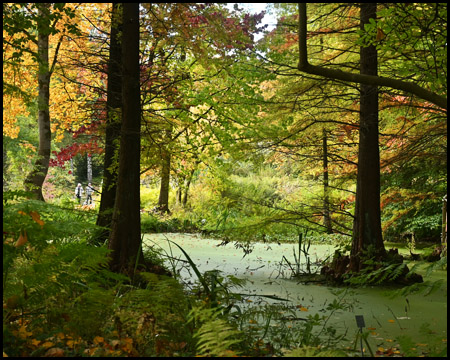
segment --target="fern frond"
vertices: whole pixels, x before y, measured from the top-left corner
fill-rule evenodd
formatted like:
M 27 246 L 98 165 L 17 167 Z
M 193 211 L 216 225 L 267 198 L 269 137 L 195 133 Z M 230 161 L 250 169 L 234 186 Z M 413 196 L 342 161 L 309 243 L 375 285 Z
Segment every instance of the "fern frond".
M 198 355 L 203 356 L 224 357 L 238 354 L 231 349 L 232 346 L 242 341 L 242 339 L 239 339 L 240 332 L 231 327 L 225 320 L 219 319 L 214 319 L 203 324 L 193 337 L 197 340 L 197 347 Z
M 189 313 L 188 318 L 188 322 L 192 322 L 198 328 L 193 337 L 197 342 L 197 351 L 199 356 L 216 356 L 220 357 L 237 355 L 236 351 L 232 349 L 233 346 L 242 341 L 242 333 L 225 320 L 221 318 L 221 310 L 217 308 L 194 307 Z
M 444 256 L 439 260 L 433 263 L 426 267 L 426 276 L 428 277 L 433 271 L 437 270 L 446 269 L 447 267 L 447 256 Z
M 404 271 L 404 270 L 406 267 L 407 266 L 406 263 L 401 263 L 400 265 L 399 263 L 397 267 L 393 267 L 393 271 L 391 277 L 390 275 L 390 280 L 394 280 L 398 278 Z

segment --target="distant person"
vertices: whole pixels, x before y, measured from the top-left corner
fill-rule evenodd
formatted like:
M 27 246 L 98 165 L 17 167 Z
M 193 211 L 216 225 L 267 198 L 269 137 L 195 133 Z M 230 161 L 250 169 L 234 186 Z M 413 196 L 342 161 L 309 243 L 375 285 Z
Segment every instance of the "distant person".
M 83 191 L 83 187 L 82 189 L 81 183 L 78 183 L 78 184 L 75 190 L 75 195 L 78 199 L 79 204 L 81 204 L 81 198 Z
M 91 204 L 92 204 L 92 194 L 94 190 L 91 184 L 90 182 L 86 188 L 86 193 L 87 197 L 86 201 L 86 205 Z

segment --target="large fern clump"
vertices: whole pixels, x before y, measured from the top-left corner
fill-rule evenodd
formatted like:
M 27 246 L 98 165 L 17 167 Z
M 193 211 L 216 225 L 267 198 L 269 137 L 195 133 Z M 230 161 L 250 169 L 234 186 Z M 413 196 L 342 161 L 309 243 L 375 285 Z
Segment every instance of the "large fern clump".
M 25 191 L 4 193 L 3 206 L 3 292 L 4 314 L 3 319 L 4 351 L 9 356 L 42 355 L 68 337 L 73 343 L 77 338 L 90 339 L 103 332 L 110 316 L 115 296 L 115 285 L 124 281 L 126 277 L 110 272 L 107 268 L 109 250 L 104 247 L 94 247 L 87 243 L 97 229 L 92 223 L 91 214 L 73 209 L 66 209 L 46 203 L 27 199 Z

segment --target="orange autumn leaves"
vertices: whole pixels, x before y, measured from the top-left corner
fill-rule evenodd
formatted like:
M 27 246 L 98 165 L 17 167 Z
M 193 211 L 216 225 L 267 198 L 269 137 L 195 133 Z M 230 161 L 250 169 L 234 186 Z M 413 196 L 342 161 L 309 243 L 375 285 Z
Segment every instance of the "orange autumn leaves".
M 28 330 L 29 322 L 20 320 L 20 325 L 17 329 L 12 331 L 13 336 L 25 342 L 23 346 L 30 352 L 39 352 L 45 357 L 56 357 L 71 356 L 81 353 L 86 356 L 137 356 L 138 354 L 133 343 L 133 339 L 128 337 L 115 339 L 118 334 L 113 332 L 113 338 L 108 340 L 100 336 L 96 336 L 92 341 L 85 340 L 80 337 L 60 332 L 54 335 L 41 340 L 36 339 L 42 335 Z M 2 356 L 6 357 L 9 355 L 5 353 Z
M 43 227 L 44 223 L 40 218 L 40 214 L 35 211 L 30 211 L 29 214 L 33 220 L 35 222 L 41 226 L 41 228 Z M 27 216 L 28 214 L 22 211 L 18 211 L 19 214 Z
M 99 94 L 87 90 L 86 85 L 91 89 L 102 89 L 106 87 L 105 80 L 101 75 L 98 68 L 90 67 L 86 70 L 86 64 L 96 64 L 101 63 L 101 54 L 105 53 L 105 41 L 95 41 L 96 35 L 101 38 L 99 34 L 109 27 L 108 8 L 111 4 L 68 4 L 64 6 L 73 9 L 75 16 L 72 18 L 56 6 L 52 6 L 52 15 L 58 15 L 53 24 L 55 33 L 50 35 L 49 42 L 49 65 L 55 64 L 51 82 L 50 97 L 51 129 L 57 142 L 63 140 L 65 130 L 77 129 L 90 121 L 91 112 L 87 109 L 85 104 L 98 98 Z M 3 93 L 4 110 L 3 115 L 3 134 L 11 138 L 17 138 L 21 129 L 17 118 L 31 116 L 29 105 L 29 100 L 37 98 L 37 76 L 38 64 L 36 60 L 37 46 L 31 37 L 19 31 L 11 35 L 3 31 L 4 39 L 3 45 L 4 57 L 3 73 L 5 82 L 10 90 Z M 20 64 L 12 61 L 13 55 L 17 49 L 10 45 L 17 39 L 23 39 L 23 46 L 24 50 Z M 83 36 L 72 37 L 67 29 L 76 25 Z M 95 29 L 90 21 L 94 17 L 100 22 Z M 32 16 L 30 21 L 36 21 Z
M 43 228 L 45 222 L 40 219 L 40 215 L 39 213 L 35 211 L 31 211 L 27 214 L 28 213 L 19 210 L 18 213 L 24 216 L 31 216 L 32 220 Z M 20 231 L 20 234 L 18 239 L 14 245 L 15 247 L 19 247 L 22 246 L 28 242 L 28 236 L 26 230 L 25 231 L 24 229 Z

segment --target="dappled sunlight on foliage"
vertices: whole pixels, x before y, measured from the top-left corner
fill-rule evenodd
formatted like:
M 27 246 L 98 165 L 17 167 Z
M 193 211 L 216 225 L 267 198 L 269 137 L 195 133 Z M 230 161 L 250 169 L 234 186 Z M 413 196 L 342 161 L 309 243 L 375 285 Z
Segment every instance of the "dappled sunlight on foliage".
M 397 357 L 445 357 L 447 353 L 446 319 L 447 259 L 447 3 L 247 3 L 3 3 L 3 357 Z M 353 320 L 358 311 L 366 315 L 367 327 L 357 318 L 357 330 Z

